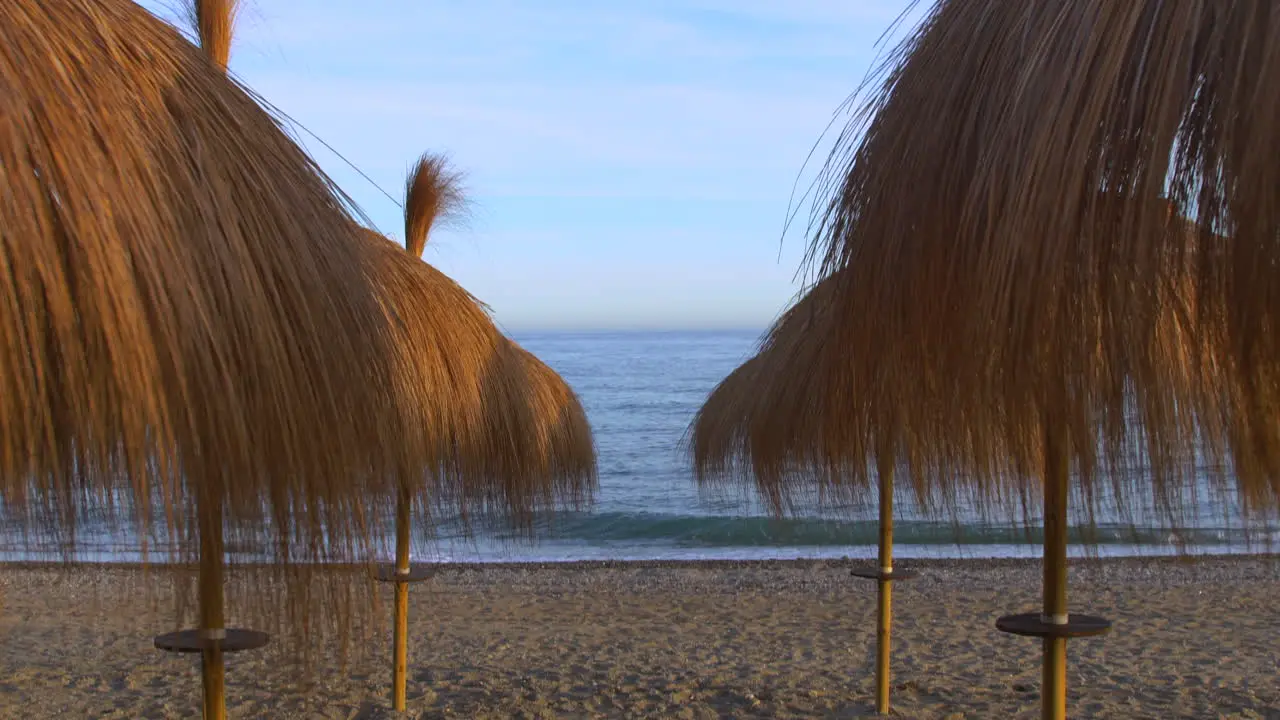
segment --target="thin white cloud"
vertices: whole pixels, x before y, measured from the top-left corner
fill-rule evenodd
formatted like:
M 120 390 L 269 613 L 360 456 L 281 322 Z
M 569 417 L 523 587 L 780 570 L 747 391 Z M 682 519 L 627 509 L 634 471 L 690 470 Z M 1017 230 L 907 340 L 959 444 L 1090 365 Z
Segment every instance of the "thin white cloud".
M 904 7 L 905 0 L 663 0 L 621 3 L 575 1 L 471 0 L 350 2 L 346 0 L 245 0 L 232 57 L 232 70 L 256 91 L 334 147 L 393 195 L 398 195 L 410 163 L 424 150 L 447 151 L 467 173 L 481 212 L 471 231 L 444 235 L 427 257 L 487 301 L 508 325 L 595 323 L 610 316 L 638 319 L 694 315 L 738 324 L 754 316 L 765 324 L 790 299 L 802 242 L 790 242 L 779 259 L 778 241 L 793 184 L 815 141 L 880 50 L 873 44 Z M 385 231 L 400 228 L 399 208 L 304 132 L 300 139 Z M 486 206 L 500 213 L 507 199 L 580 201 L 584 208 L 629 201 L 633 210 L 616 219 L 569 211 L 528 229 L 517 218 L 486 216 Z M 732 218 L 707 212 L 667 221 L 663 203 L 696 201 L 732 205 Z M 144 5 L 169 18 L 174 0 L 145 0 Z
M 651 0 L 631 3 L 565 2 L 530 3 L 523 0 L 473 0 L 450 2 L 387 2 L 368 4 L 316 0 L 272 2 L 249 0 L 239 33 L 244 46 L 277 45 L 290 50 L 383 39 L 375 51 L 408 57 L 439 49 L 451 56 L 496 53 L 500 55 L 533 47 L 571 50 L 603 45 L 621 53 L 667 50 L 675 59 L 753 54 L 760 56 L 860 54 L 858 39 L 870 30 L 878 33 L 898 16 L 906 1 L 857 0 Z M 769 31 L 746 42 L 720 26 L 744 20 L 767 25 Z M 165 0 L 150 0 L 153 6 Z
M 777 88 L 772 91 L 741 91 L 689 85 L 565 86 L 550 84 L 493 84 L 485 86 L 392 80 L 313 79 L 291 75 L 257 74 L 253 87 L 299 118 L 322 118 L 325 124 L 351 131 L 368 128 L 370 145 L 400 142 L 379 132 L 381 124 L 404 128 L 397 134 L 411 140 L 413 135 L 466 147 L 496 163 L 526 163 L 525 151 L 566 162 L 585 162 L 630 168 L 661 166 L 677 170 L 714 165 L 737 169 L 745 160 L 774 167 L 779 163 L 794 162 L 795 149 L 806 144 L 839 103 L 841 89 L 833 84 L 824 90 Z
M 822 76 L 787 68 L 711 72 L 689 61 L 716 54 L 741 60 L 769 51 L 769 43 L 752 44 L 722 31 L 719 46 L 709 30 L 662 15 L 681 4 L 531 3 L 491 0 L 463 3 L 386 3 L 396 12 L 376 12 L 377 6 L 318 2 L 304 11 L 298 3 L 249 3 L 237 41 L 232 67 L 257 91 L 375 177 L 400 173 L 405 163 L 424 149 L 448 150 L 473 171 L 482 192 L 611 196 L 645 192 L 642 185 L 726 197 L 760 195 L 759 177 L 793 179 L 817 135 L 848 92 L 851 74 L 838 67 Z M 834 20 L 861 21 L 865 14 L 839 10 L 846 2 L 806 4 L 810 31 L 830 33 Z M 537 75 L 523 69 L 524 48 L 533 48 L 545 58 L 564 51 L 565 73 Z M 245 60 L 244 48 L 279 42 L 285 62 Z M 457 65 L 459 55 L 488 58 L 492 66 Z M 621 56 L 620 66 L 593 70 L 594 64 Z M 569 55 L 583 43 L 595 54 Z M 768 5 L 742 6 L 759 14 Z M 808 46 L 802 33 L 792 41 Z

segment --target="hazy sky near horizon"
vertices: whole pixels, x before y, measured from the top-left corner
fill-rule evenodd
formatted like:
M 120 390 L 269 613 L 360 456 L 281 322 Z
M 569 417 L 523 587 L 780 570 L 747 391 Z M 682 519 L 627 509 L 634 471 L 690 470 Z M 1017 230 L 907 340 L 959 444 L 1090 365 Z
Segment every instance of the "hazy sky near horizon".
M 230 70 L 265 99 L 327 143 L 399 201 L 408 169 L 423 151 L 445 152 L 465 175 L 473 209 L 466 225 L 435 232 L 424 256 L 490 306 L 506 329 L 764 328 L 802 287 L 796 275 L 804 249 L 808 204 L 784 239 L 787 211 L 818 173 L 830 141 L 822 143 L 806 169 L 806 156 L 879 56 L 910 27 L 910 22 L 882 40 L 909 0 L 551 0 L 539 2 L 508 0 L 242 0 Z M 294 133 L 383 233 L 402 238 L 403 213 L 395 203 L 305 131 Z M 142 0 L 143 6 L 172 21 L 177 0 Z

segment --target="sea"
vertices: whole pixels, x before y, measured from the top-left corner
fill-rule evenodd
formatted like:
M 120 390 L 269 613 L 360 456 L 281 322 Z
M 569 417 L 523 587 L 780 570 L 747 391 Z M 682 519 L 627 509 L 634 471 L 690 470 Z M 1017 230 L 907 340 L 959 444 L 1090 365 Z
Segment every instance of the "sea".
M 783 518 L 771 517 L 745 483 L 740 489 L 711 492 L 697 487 L 683 442 L 694 414 L 717 383 L 754 352 L 760 333 L 752 331 L 515 332 L 514 339 L 558 372 L 578 393 L 593 427 L 599 460 L 599 487 L 592 504 L 579 511 L 561 511 L 539 524 L 532 539 L 494 528 L 464 533 L 463 524 L 441 517 L 420 561 L 463 562 L 552 562 L 582 560 L 623 560 L 870 559 L 877 554 L 877 510 L 873 501 L 861 507 L 825 508 Z M 1273 525 L 1246 524 L 1231 497 L 1218 497 L 1205 485 L 1194 517 L 1180 518 L 1177 528 L 1159 521 L 1157 513 L 1132 512 L 1123 517 L 1098 516 L 1072 533 L 1070 554 L 1108 557 L 1189 553 L 1226 554 L 1271 552 L 1280 534 Z M 1033 558 L 1041 555 L 1041 535 L 1032 516 L 1029 524 L 1018 518 L 998 519 L 960 505 L 946 519 L 927 516 L 900 492 L 895 507 L 895 558 Z M 76 559 L 87 561 L 137 561 L 117 535 L 81 543 Z M 36 560 L 29 548 L 20 553 L 0 542 L 0 560 Z
M 542 524 L 533 544 L 496 531 L 469 538 L 443 530 L 435 549 L 441 560 L 535 562 L 578 560 L 810 559 L 874 558 L 877 552 L 878 510 L 873 500 L 862 507 L 815 509 L 800 515 L 774 519 L 744 483 L 741 489 L 700 490 L 693 478 L 691 462 L 683 443 L 692 418 L 717 383 L 756 351 L 761 331 L 567 332 L 515 333 L 514 339 L 562 375 L 580 396 L 593 428 L 599 460 L 599 489 L 592 507 L 581 512 L 561 512 Z M 1158 513 L 1131 508 L 1127 517 L 1098 516 L 1073 533 L 1072 554 L 1100 556 L 1167 555 L 1175 552 L 1225 554 L 1268 552 L 1279 537 L 1274 526 L 1246 525 L 1231 497 L 1218 497 L 1208 486 L 1199 488 L 1201 499 L 1195 517 L 1181 518 L 1178 528 L 1158 522 Z M 897 558 L 979 558 L 1040 557 L 1043 539 L 1032 518 L 997 518 L 961 506 L 945 519 L 926 515 L 900 492 L 895 503 L 894 553 Z

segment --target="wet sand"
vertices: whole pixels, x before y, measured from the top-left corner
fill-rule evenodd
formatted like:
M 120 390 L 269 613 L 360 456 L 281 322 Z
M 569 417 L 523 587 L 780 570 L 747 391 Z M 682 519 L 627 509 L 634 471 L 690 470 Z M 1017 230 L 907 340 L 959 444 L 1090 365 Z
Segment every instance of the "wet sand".
M 564 566 L 445 566 L 436 578 L 411 588 L 409 718 L 575 718 L 858 717 L 872 715 L 876 583 L 850 577 L 848 562 L 587 563 Z M 1116 624 L 1110 635 L 1070 643 L 1069 713 L 1076 718 L 1280 718 L 1280 558 L 1219 558 L 1189 563 L 1164 559 L 1080 561 L 1072 567 L 1071 609 L 1106 616 Z M 137 569 L 84 567 L 64 572 L 0 565 L 0 718 L 199 718 L 199 662 L 153 650 L 152 637 L 173 625 L 171 604 L 139 602 Z M 1039 718 L 1039 642 L 996 632 L 995 617 L 1039 607 L 1040 567 L 1024 561 L 902 562 L 921 572 L 920 578 L 895 585 L 894 716 L 914 718 Z M 389 718 L 389 630 L 343 668 L 326 648 L 305 687 L 300 669 L 269 648 L 232 657 L 228 664 L 228 707 L 232 718 Z

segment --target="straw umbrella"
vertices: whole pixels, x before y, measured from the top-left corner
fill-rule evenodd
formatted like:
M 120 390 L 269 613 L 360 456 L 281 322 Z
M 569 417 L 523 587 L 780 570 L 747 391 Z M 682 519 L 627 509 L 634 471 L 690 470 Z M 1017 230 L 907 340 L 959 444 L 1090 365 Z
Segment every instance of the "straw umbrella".
M 878 565 L 873 568 L 853 570 L 852 575 L 877 581 L 876 711 L 889 713 L 892 582 L 913 578 L 915 573 L 893 566 L 894 475 L 906 468 L 916 501 L 926 508 L 955 501 L 956 485 L 946 476 L 934 473 L 919 439 L 908 437 L 896 411 L 897 399 L 873 385 L 857 387 L 858 378 L 849 372 L 849 359 L 830 341 L 834 333 L 831 304 L 839 285 L 836 277 L 826 277 L 811 288 L 768 330 L 758 352 L 722 381 L 707 398 L 690 427 L 688 441 L 698 482 L 712 486 L 748 480 L 775 515 L 798 511 L 814 504 L 847 511 L 872 495 L 878 503 Z M 921 395 L 936 391 L 923 376 L 915 389 Z M 991 459 L 977 454 L 970 472 L 979 471 Z M 869 348 L 858 351 L 862 356 L 876 351 Z M 923 438 L 938 437 L 926 431 Z M 961 432 L 960 441 L 970 440 Z
M 1069 500 L 1090 511 L 1154 495 L 1158 510 L 1173 515 L 1196 499 L 1177 491 L 1193 478 L 1196 445 L 1244 456 L 1236 428 L 1275 432 L 1242 413 L 1239 367 L 1267 368 L 1251 336 L 1272 319 L 1271 310 L 1239 293 L 1270 288 L 1263 269 L 1238 263 L 1241 255 L 1257 259 L 1275 243 L 1244 250 L 1216 234 L 1227 207 L 1249 209 L 1233 180 L 1264 172 L 1234 144 L 1205 174 L 1204 159 L 1222 151 L 1223 115 L 1218 115 L 1217 96 L 1236 92 L 1222 59 L 1239 56 L 1227 46 L 1266 12 L 1260 5 L 1074 2 L 1022 4 L 977 0 L 940 2 L 921 28 L 889 59 L 881 86 L 846 130 L 827 168 L 829 203 L 818 208 L 813 255 L 837 285 L 830 303 L 832 353 L 843 354 L 853 386 L 895 392 L 894 413 L 916 453 L 940 476 L 960 478 L 993 502 L 1041 495 L 1045 514 L 1044 612 L 1000 618 L 999 629 L 1044 638 L 1044 717 L 1065 717 L 1065 639 L 1104 632 L 1106 620 L 1066 612 L 1066 537 Z M 1165 192 L 1183 209 L 1193 182 L 1199 187 L 1195 237 L 1143 199 Z M 1247 473 L 1237 484 L 1244 497 L 1265 498 L 1274 482 Z
M 42 0 L 0 4 L 0 79 L 7 105 L 0 122 L 0 166 L 6 191 L 0 201 L 0 240 L 6 271 L 0 281 L 0 323 L 7 343 L 0 359 L 0 507 L 6 525 L 72 552 L 85 518 L 126 517 L 135 521 L 140 539 L 157 530 L 171 535 L 178 557 L 199 560 L 199 629 L 157 638 L 158 645 L 203 655 L 205 717 L 224 716 L 222 653 L 265 643 L 263 634 L 225 629 L 224 550 L 229 542 L 284 565 L 356 556 L 368 542 L 369 520 L 381 511 L 366 495 L 402 468 L 425 462 L 391 439 L 405 433 L 404 415 L 391 399 L 387 323 L 371 281 L 371 260 L 341 194 L 259 105 L 170 27 L 127 0 Z M 307 577 L 291 573 L 284 578 L 291 601 L 269 608 L 255 588 L 242 600 L 271 617 L 300 609 Z
M 1255 0 L 1193 4 L 1145 2 L 1113 4 L 1097 0 L 1004 5 L 994 0 L 940 1 L 917 33 L 888 58 L 881 87 L 851 121 L 826 170 L 831 205 L 819 208 L 812 257 L 828 269 L 856 261 L 855 226 L 950 238 L 971 266 L 1035 236 L 1024 263 L 984 282 L 985 302 L 1013 301 L 1046 285 L 1055 295 L 1077 291 L 1046 284 L 1069 261 L 1100 290 L 1096 306 L 1148 331 L 1161 303 L 1150 282 L 1128 282 L 1158 264 L 1198 287 L 1193 332 L 1212 348 L 1212 366 L 1251 397 L 1229 401 L 1225 414 L 1235 429 L 1230 451 L 1241 497 L 1255 510 L 1275 508 L 1280 491 L 1279 424 L 1270 421 L 1276 365 L 1277 297 L 1274 280 L 1278 171 L 1263 159 L 1280 126 L 1269 119 L 1280 110 L 1271 88 L 1280 82 L 1280 67 L 1267 53 L 1276 32 L 1274 6 Z M 1112 204 L 1099 189 L 1134 197 L 1166 196 L 1178 215 L 1195 218 L 1195 238 L 1164 242 L 1162 217 L 1135 203 Z M 1108 226 L 1124 231 L 1125 240 L 1082 247 L 1080 227 Z M 906 121 L 926 110 L 950 121 L 890 129 L 890 121 Z M 890 175 L 870 158 L 891 153 L 904 159 Z M 1026 335 L 1033 304 L 1010 313 Z M 870 187 L 871 173 L 904 186 Z M 947 158 L 925 171 L 921 158 Z M 926 207 L 896 201 L 928 197 Z M 1219 411 L 1215 397 L 1199 416 Z M 921 239 L 898 255 L 920 251 Z M 1104 273 L 1103 262 L 1126 273 Z M 978 30 L 990 43 L 971 42 Z M 932 176 L 924 186 L 915 183 L 926 172 Z
M 780 514 L 814 503 L 849 509 L 871 492 L 873 481 L 878 495 L 879 525 L 878 568 L 854 571 L 853 575 L 878 580 L 878 601 L 876 672 L 876 707 L 881 715 L 889 711 L 892 582 L 913 576 L 893 567 L 893 508 L 895 471 L 908 462 L 893 453 L 894 447 L 920 448 L 920 442 L 895 437 L 900 427 L 860 425 L 862 409 L 875 400 L 874 388 L 854 388 L 847 357 L 834 354 L 832 316 L 838 278 L 826 277 L 808 291 L 768 330 L 760 350 L 721 382 L 708 397 L 691 426 L 689 440 L 698 481 L 712 485 L 749 479 L 773 512 Z M 1170 311 L 1158 325 L 1158 336 L 1171 360 L 1169 380 L 1186 393 L 1192 392 L 1203 363 L 1184 323 L 1190 312 L 1178 313 L 1176 308 L 1194 309 L 1192 289 L 1183 286 L 1169 303 Z M 919 472 L 911 474 L 916 501 L 925 508 L 956 500 L 958 493 L 973 490 L 929 475 L 928 464 L 917 458 Z M 1007 451 L 997 445 L 970 459 L 969 473 L 990 473 L 994 453 Z M 988 496 L 999 492 L 991 485 L 983 490 Z M 929 393 L 928 382 L 916 393 Z M 1155 213 L 1163 210 L 1164 203 L 1153 206 Z M 1184 233 L 1194 232 L 1183 222 Z
M 868 490 L 870 479 L 864 468 L 853 472 L 852 464 L 867 465 L 862 452 L 866 438 L 827 435 L 826 420 L 839 421 L 850 414 L 847 407 L 833 408 L 839 415 L 828 419 L 814 404 L 826 410 L 828 406 L 812 388 L 801 387 L 823 361 L 826 308 L 835 285 L 828 279 L 817 284 L 778 320 L 766 336 L 760 351 L 729 375 L 711 393 L 691 424 L 689 439 L 697 479 L 705 485 L 750 478 L 772 512 L 778 515 L 816 501 L 846 508 Z M 878 567 L 854 571 L 854 575 L 878 581 L 876 680 L 876 706 L 879 713 L 889 712 L 890 645 L 892 581 L 911 578 L 912 572 L 893 568 L 893 507 L 895 458 L 889 433 L 884 432 L 875 458 L 879 514 Z
M 392 703 L 396 710 L 406 709 L 408 583 L 430 578 L 430 569 L 410 566 L 410 532 L 415 504 L 429 517 L 436 512 L 451 514 L 499 513 L 510 526 L 529 531 L 538 516 L 562 503 L 579 504 L 595 489 L 596 468 L 594 444 L 586 415 L 575 394 L 556 373 L 498 331 L 482 304 L 441 272 L 420 259 L 432 228 L 461 209 L 464 200 L 457 177 L 441 156 L 423 155 L 411 174 L 406 188 L 405 247 L 401 249 L 371 231 L 367 241 L 376 251 L 384 308 L 397 330 L 395 347 L 397 394 L 410 400 L 420 413 L 405 440 L 436 460 L 419 471 L 402 475 L 397 490 L 395 564 L 378 577 L 395 585 L 395 619 Z
M 392 345 L 389 349 L 393 396 L 407 408 L 408 427 L 397 440 L 412 462 L 401 466 L 388 493 L 373 485 L 370 492 L 394 496 L 395 567 L 378 572 L 378 579 L 395 584 L 393 683 L 392 705 L 398 712 L 406 706 L 408 584 L 430 578 L 430 570 L 410 567 L 411 524 L 415 505 L 428 519 L 437 512 L 499 515 L 512 527 L 531 532 L 534 520 L 562 502 L 578 506 L 593 492 L 596 480 L 594 443 L 584 410 L 573 391 L 556 373 L 499 332 L 482 304 L 437 269 L 419 260 L 432 228 L 457 216 L 466 207 L 459 176 L 442 157 L 423 154 L 406 183 L 404 250 L 373 231 L 360 231 L 360 242 L 370 259 Z M 236 4 L 228 0 L 196 0 L 189 15 L 209 59 L 226 71 Z

